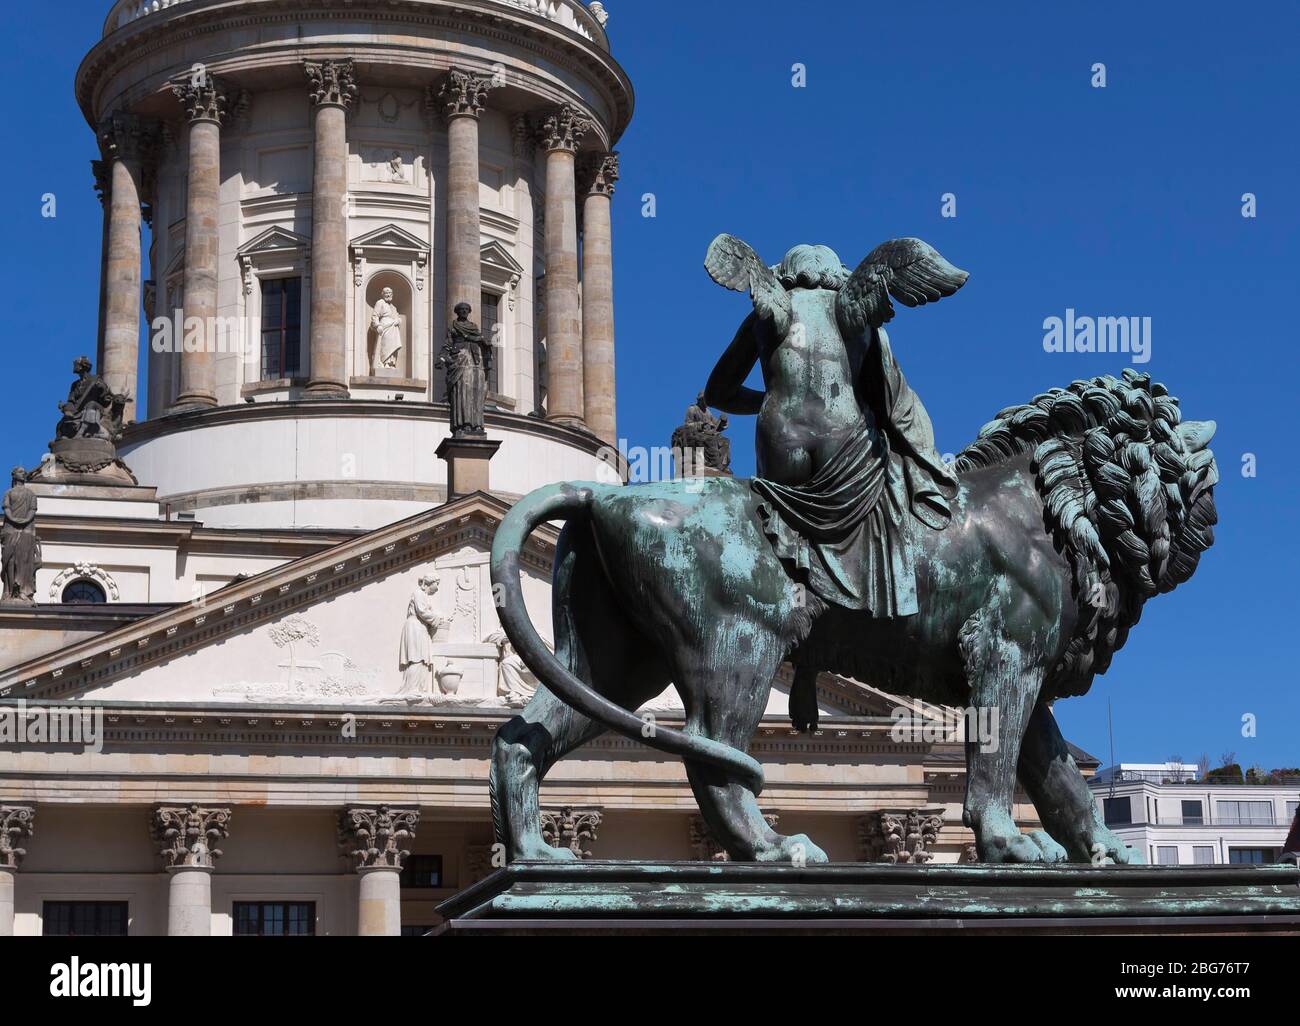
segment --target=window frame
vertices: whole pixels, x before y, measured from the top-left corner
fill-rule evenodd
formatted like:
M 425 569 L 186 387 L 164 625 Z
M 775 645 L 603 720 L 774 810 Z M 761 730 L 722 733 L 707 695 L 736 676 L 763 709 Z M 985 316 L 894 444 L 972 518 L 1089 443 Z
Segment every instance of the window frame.
M 317 906 L 315 901 L 282 899 L 270 901 L 256 900 L 234 900 L 231 907 L 232 929 L 232 936 L 286 937 L 316 936 Z M 267 909 L 276 909 L 281 913 L 279 921 L 286 928 L 277 934 L 264 932 Z M 290 910 L 294 908 L 305 908 L 307 912 L 305 922 L 308 928 L 305 932 L 290 932 L 288 928 L 294 920 Z M 257 928 L 255 932 L 241 931 L 241 925 L 248 920 L 241 916 L 241 910 L 256 909 L 255 921 Z
M 47 899 L 42 902 L 42 936 L 51 937 L 129 937 L 130 917 L 129 902 L 124 900 L 75 900 Z M 68 919 L 70 923 L 75 909 L 93 909 L 95 913 L 94 929 L 88 933 L 64 932 L 54 932 L 51 928 L 53 920 L 57 918 L 54 909 L 65 906 L 69 911 Z M 110 909 L 120 914 L 120 930 L 109 932 L 102 930 L 104 915 Z
M 258 381 L 262 382 L 298 379 L 303 376 L 303 276 L 289 274 L 263 277 L 258 278 L 260 303 L 258 331 L 259 348 Z M 268 348 L 267 343 L 268 335 L 278 334 L 278 374 L 268 374 L 267 366 Z M 268 328 L 268 290 L 278 292 L 278 328 Z M 296 323 L 291 324 L 289 316 L 291 308 L 289 283 L 295 283 L 297 291 L 297 314 Z M 289 348 L 288 337 L 291 331 L 296 332 L 296 346 L 292 371 L 287 367 Z

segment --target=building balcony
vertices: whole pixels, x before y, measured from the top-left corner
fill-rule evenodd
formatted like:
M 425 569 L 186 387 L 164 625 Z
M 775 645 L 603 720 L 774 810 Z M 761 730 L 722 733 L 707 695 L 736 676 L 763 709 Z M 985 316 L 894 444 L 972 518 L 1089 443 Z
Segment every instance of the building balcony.
M 527 15 L 543 19 L 573 32 L 608 52 L 609 44 L 604 26 L 607 16 L 602 3 L 593 3 L 590 7 L 579 0 L 477 0 L 477 5 L 485 7 L 508 7 Z M 106 37 L 143 19 L 177 13 L 179 8 L 196 9 L 203 7 L 232 6 L 231 0 L 117 0 L 105 21 L 104 33 Z M 439 0 L 407 0 L 411 3 L 435 3 Z M 261 2 L 265 0 L 244 0 L 249 3 Z

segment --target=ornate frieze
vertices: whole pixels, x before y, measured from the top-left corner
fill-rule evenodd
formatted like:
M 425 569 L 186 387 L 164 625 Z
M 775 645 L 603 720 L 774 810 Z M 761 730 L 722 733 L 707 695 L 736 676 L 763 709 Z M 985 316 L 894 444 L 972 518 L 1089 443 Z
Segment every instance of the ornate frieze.
M 17 870 L 27 852 L 20 844 L 33 833 L 35 808 L 30 806 L 16 806 L 0 805 L 0 869 Z
M 609 153 L 595 153 L 585 157 L 582 163 L 581 180 L 585 183 L 587 192 L 601 195 L 612 196 L 615 190 L 615 184 L 619 178 L 619 154 L 615 152 Z
M 230 94 L 217 78 L 205 72 L 199 72 L 173 83 L 171 87 L 173 94 L 180 102 L 186 118 L 191 123 L 207 121 L 223 124 L 231 114 L 229 108 Z
M 943 824 L 943 808 L 881 811 L 871 812 L 859 821 L 859 834 L 864 860 L 896 864 L 908 863 L 923 864 L 932 860 L 934 856 L 931 849 L 937 841 L 937 836 Z
M 411 852 L 402 845 L 414 837 L 420 814 L 417 809 L 394 809 L 385 804 L 377 807 L 349 807 L 339 812 L 339 847 L 357 871 L 381 868 L 401 870 L 405 859 Z
M 600 811 L 593 809 L 579 809 L 565 807 L 558 810 L 541 810 L 540 817 L 542 835 L 546 843 L 556 848 L 567 848 L 581 859 L 589 859 L 593 855 L 588 846 L 595 843 L 603 817 Z
M 340 60 L 304 61 L 304 70 L 309 82 L 309 95 L 313 106 L 340 106 L 349 111 L 360 93 L 355 80 L 355 69 L 353 59 Z
M 154 809 L 151 827 L 151 835 L 157 844 L 165 869 L 193 868 L 210 870 L 223 852 L 216 846 L 229 835 L 229 826 L 232 814 L 230 808 L 209 808 L 193 803 L 186 806 L 160 806 Z
M 488 95 L 494 85 L 493 78 L 457 68 L 451 68 L 436 89 L 435 108 L 447 119 L 463 116 L 479 117 L 486 106 Z
M 538 131 L 538 142 L 547 152 L 559 150 L 574 152 L 583 137 L 595 127 L 594 122 L 584 117 L 570 104 L 563 104 L 539 118 Z

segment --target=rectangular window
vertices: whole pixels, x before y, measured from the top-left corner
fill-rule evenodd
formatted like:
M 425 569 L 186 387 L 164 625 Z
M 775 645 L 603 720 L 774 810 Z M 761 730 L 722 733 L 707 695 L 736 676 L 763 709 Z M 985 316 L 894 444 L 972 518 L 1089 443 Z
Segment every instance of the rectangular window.
M 1157 846 L 1157 863 L 1160 865 L 1171 865 L 1175 866 L 1179 864 L 1179 859 L 1178 848 L 1175 846 Z
M 1199 800 L 1181 800 L 1182 819 L 1182 823 L 1186 825 L 1200 825 L 1204 823 L 1203 806 Z
M 1271 801 L 1254 801 L 1220 800 L 1216 804 L 1219 823 L 1227 825 L 1271 825 L 1273 821 L 1273 806 Z
M 1286 813 L 1288 822 L 1293 821 L 1296 817 L 1298 808 L 1300 808 L 1300 802 L 1296 801 L 1289 801 L 1286 805 Z
M 1127 825 L 1132 823 L 1132 803 L 1130 797 L 1103 799 L 1104 809 L 1104 820 L 1107 825 Z
M 434 889 L 443 887 L 443 857 L 439 855 L 413 855 L 408 857 L 401 873 L 401 887 L 407 889 Z
M 64 902 L 46 901 L 43 905 L 43 936 L 75 937 L 128 936 L 128 902 L 68 901 Z
M 1264 848 L 1229 848 L 1229 864 L 1267 864 L 1274 861 L 1274 854 L 1272 849 Z
M 316 915 L 314 902 L 235 902 L 233 907 L 234 931 L 235 936 L 314 936 Z
M 1213 846 L 1202 846 L 1198 845 L 1193 847 L 1194 861 L 1194 865 L 1212 865 L 1215 863 Z
M 492 366 L 488 376 L 488 391 L 501 394 L 501 367 L 503 351 L 501 334 L 503 330 L 500 321 L 500 295 L 486 292 L 481 294 L 481 321 L 480 328 L 485 338 L 492 347 Z
M 301 278 L 284 278 L 263 280 L 261 284 L 262 298 L 261 337 L 261 380 L 266 381 L 298 377 L 301 373 Z

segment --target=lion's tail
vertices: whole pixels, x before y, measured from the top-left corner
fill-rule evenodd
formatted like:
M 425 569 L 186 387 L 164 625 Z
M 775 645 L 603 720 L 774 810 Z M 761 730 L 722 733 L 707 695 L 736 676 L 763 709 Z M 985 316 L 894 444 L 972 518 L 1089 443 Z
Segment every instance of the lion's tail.
M 530 618 L 523 597 L 519 557 L 530 534 L 546 521 L 569 520 L 586 515 L 599 494 L 611 485 L 562 483 L 541 488 L 517 502 L 495 533 L 491 563 L 491 575 L 501 624 L 519 656 L 553 694 L 582 714 L 612 730 L 648 746 L 691 761 L 707 763 L 738 779 L 756 794 L 761 793 L 764 775 L 759 764 L 745 752 L 711 739 L 651 723 L 602 696 L 563 665 L 542 640 Z M 565 596 L 555 595 L 557 604 Z

